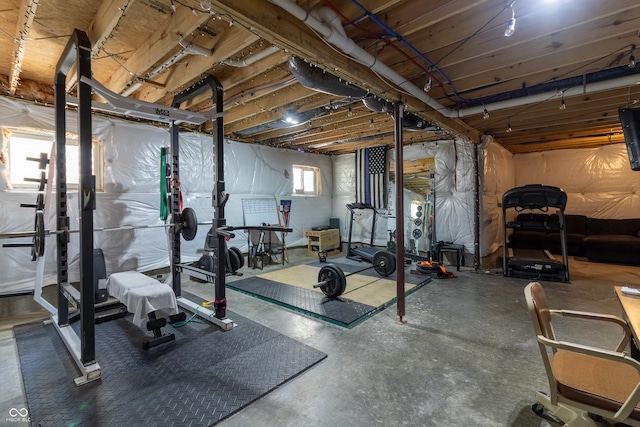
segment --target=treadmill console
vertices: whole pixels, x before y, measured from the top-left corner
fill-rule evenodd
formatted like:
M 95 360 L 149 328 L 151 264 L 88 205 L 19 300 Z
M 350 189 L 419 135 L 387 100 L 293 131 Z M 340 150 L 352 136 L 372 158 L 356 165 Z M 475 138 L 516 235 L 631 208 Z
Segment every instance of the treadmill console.
M 355 209 L 374 209 L 374 207 L 370 204 L 362 203 L 356 202 L 358 203 L 351 203 L 346 205 L 347 209 L 348 209 L 351 211 L 353 211 Z

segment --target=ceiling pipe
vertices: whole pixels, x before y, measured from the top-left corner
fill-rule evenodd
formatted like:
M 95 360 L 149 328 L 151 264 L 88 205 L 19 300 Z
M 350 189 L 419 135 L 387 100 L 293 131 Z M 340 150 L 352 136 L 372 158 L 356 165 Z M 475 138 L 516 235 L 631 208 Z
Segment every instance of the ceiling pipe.
M 288 0 L 268 0 L 285 10 L 304 23 L 329 42 L 358 62 L 370 68 L 416 98 L 422 101 L 446 117 L 457 118 L 483 113 L 485 108 L 491 111 L 545 101 L 553 97 L 557 92 L 549 92 L 473 107 L 459 109 L 449 108 L 444 106 L 431 97 L 421 89 L 367 52 L 350 39 L 346 37 L 340 21 L 335 12 L 325 7 L 318 8 L 322 11 L 310 13 Z M 638 83 L 639 77 L 632 75 L 616 79 L 563 89 L 565 97 L 616 88 L 626 87 Z
M 212 56 L 212 51 L 202 47 L 190 43 L 182 40 L 179 43 L 182 48 L 179 52 L 169 59 L 155 68 L 146 75 L 145 80 L 151 79 L 152 78 L 164 71 L 169 67 L 189 54 L 207 56 Z M 130 95 L 141 87 L 144 83 L 137 81 L 122 91 L 121 95 L 126 97 Z
M 246 67 L 279 51 L 280 49 L 274 46 L 271 46 L 243 60 L 238 60 L 226 59 L 221 63 L 234 67 Z

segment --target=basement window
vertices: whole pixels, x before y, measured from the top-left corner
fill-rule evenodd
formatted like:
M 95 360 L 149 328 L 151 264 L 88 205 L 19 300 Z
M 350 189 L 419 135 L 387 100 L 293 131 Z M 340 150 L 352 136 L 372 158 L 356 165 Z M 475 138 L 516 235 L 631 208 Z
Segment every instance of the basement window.
M 320 175 L 320 169 L 316 167 L 296 165 L 292 165 L 293 173 L 293 195 L 312 196 L 318 196 L 321 194 Z
M 41 174 L 38 161 L 27 160 L 27 158 L 40 158 L 41 153 L 46 153 L 47 158 L 50 156 L 55 133 L 48 131 L 26 129 L 4 128 L 3 133 L 4 141 L 8 154 L 9 181 L 14 188 L 20 190 L 34 190 L 39 188 L 39 182 L 25 181 L 25 178 L 40 178 Z M 66 170 L 67 186 L 69 190 L 77 190 L 79 186 L 79 148 L 77 135 L 68 135 L 66 143 Z M 96 191 L 103 191 L 103 164 L 102 145 L 94 139 L 92 149 L 93 169 L 92 173 L 96 176 Z M 48 168 L 45 172 L 45 178 L 48 173 Z

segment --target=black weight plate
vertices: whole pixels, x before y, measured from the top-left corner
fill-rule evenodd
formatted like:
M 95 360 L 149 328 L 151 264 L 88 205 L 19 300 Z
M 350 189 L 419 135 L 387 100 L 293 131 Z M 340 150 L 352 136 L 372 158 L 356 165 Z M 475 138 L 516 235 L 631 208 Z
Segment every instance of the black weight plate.
M 241 258 L 235 250 L 231 250 L 235 248 L 231 248 L 228 250 L 229 262 L 229 268 L 231 273 L 235 273 L 240 267 L 241 262 Z
M 412 233 L 412 236 L 416 239 L 420 238 L 422 235 L 422 231 L 419 229 L 414 229 Z
M 394 273 L 396 269 L 396 262 L 395 255 L 387 251 L 382 250 L 375 253 L 373 257 L 373 266 L 377 273 L 384 277 L 386 277 Z
M 423 214 L 424 213 L 420 210 L 419 210 L 415 213 L 416 217 L 420 218 Z
M 424 208 L 423 207 L 422 205 L 418 205 L 417 208 L 418 211 L 420 211 Z
M 214 266 L 214 257 L 210 255 L 202 255 L 198 261 L 196 266 L 197 268 L 211 272 L 213 272 Z
M 32 243 L 31 256 L 31 261 L 36 261 L 39 257 L 44 255 L 45 247 L 45 232 L 43 212 L 38 210 L 35 215 L 34 228 L 35 233 L 33 237 Z
M 36 210 L 44 210 L 44 195 L 41 193 L 40 192 L 37 196 L 36 203 Z
M 230 252 L 234 252 L 237 254 L 239 261 L 238 267 L 237 267 L 236 271 L 244 266 L 244 256 L 239 248 L 235 247 L 230 247 L 229 250 Z
M 414 220 L 414 224 L 416 227 L 420 227 L 422 224 L 422 219 L 420 218 L 415 218 Z
M 328 281 L 327 285 L 322 287 L 321 289 L 326 296 L 331 298 L 335 298 L 341 295 L 346 288 L 346 279 L 342 270 L 337 266 L 331 264 L 327 264 L 321 268 L 318 277 L 318 282 Z
M 197 233 L 197 218 L 196 214 L 194 210 L 190 208 L 184 208 L 181 214 L 181 225 L 179 230 L 183 237 L 186 241 L 190 241 L 194 239 Z

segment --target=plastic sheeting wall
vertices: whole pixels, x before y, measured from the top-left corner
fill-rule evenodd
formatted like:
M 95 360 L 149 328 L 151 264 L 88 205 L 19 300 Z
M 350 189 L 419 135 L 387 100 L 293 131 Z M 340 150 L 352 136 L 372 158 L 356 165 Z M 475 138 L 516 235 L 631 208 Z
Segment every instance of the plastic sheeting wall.
M 224 210 L 228 225 L 243 225 L 242 198 L 271 198 L 277 204 L 282 199 L 292 200 L 289 226 L 294 230 L 285 237 L 288 246 L 307 246 L 305 231 L 315 225 L 327 225 L 332 214 L 333 171 L 331 157 L 225 141 L 224 151 L 226 190 L 231 196 Z M 160 147 L 169 145 L 169 127 L 162 128 L 93 116 L 93 137 L 101 141 L 104 151 L 104 192 L 98 193 L 94 221 L 96 228 L 130 225 L 139 226 L 164 224 L 159 218 L 159 165 Z M 163 227 L 95 233 L 95 246 L 104 249 L 108 273 L 129 270 L 144 271 L 169 266 L 168 237 Z M 201 223 L 212 220 L 211 194 L 213 186 L 213 152 L 211 136 L 183 132 L 180 143 L 180 175 L 184 206 L 194 208 Z M 36 264 L 29 261 L 29 248 L 2 248 L 0 294 L 32 289 Z M 36 191 L 4 191 L 5 183 L 0 176 L 0 233 L 33 230 L 33 209 L 19 208 L 20 203 L 35 203 Z M 54 112 L 52 108 L 31 105 L 0 97 L 0 126 L 21 127 L 54 130 Z M 319 197 L 292 197 L 292 164 L 320 167 L 323 194 Z M 182 243 L 182 261 L 195 261 L 200 257 L 209 225 L 201 225 L 194 241 Z M 45 283 L 55 283 L 55 237 L 47 239 Z M 79 276 L 78 233 L 72 233 L 70 239 L 70 281 L 77 281 Z M 78 229 L 78 192 L 69 191 L 68 205 L 71 229 Z M 246 250 L 247 238 L 245 233 L 239 231 L 229 244 Z M 69 112 L 67 126 L 70 133 L 76 128 L 76 115 Z M 46 229 L 55 229 L 55 210 L 51 209 Z M 11 239 L 11 242 L 29 242 L 31 239 Z
M 484 142 L 483 149 L 479 150 L 481 167 L 480 186 L 482 193 L 480 210 L 481 214 L 480 227 L 480 257 L 487 256 L 502 247 L 504 230 L 501 203 L 503 194 L 508 190 L 515 187 L 515 171 L 512 153 L 497 143 L 489 135 Z
M 515 186 L 538 183 L 562 188 L 568 195 L 566 213 L 584 215 L 595 218 L 615 218 L 620 219 L 640 217 L 640 173 L 631 170 L 625 144 L 621 143 L 587 149 L 573 149 L 514 155 L 514 163 L 517 173 Z
M 436 194 L 436 237 L 438 241 L 453 242 L 457 244 L 464 244 L 467 252 L 474 253 L 474 221 L 475 179 L 472 143 L 461 140 L 417 144 L 404 147 L 403 155 L 406 160 L 429 158 L 435 158 L 435 179 L 434 186 Z M 334 157 L 334 215 L 341 218 L 342 236 L 345 241 L 348 224 L 348 212 L 345 205 L 355 201 L 355 156 L 350 154 Z M 354 220 L 353 241 L 369 243 L 371 235 L 371 216 L 363 215 Z M 395 218 L 389 218 L 390 223 L 381 218 L 376 227 L 374 245 L 386 246 L 388 236 L 387 229 L 395 229 Z M 395 161 L 395 152 L 391 150 L 387 152 L 387 161 Z M 395 204 L 394 193 L 390 193 L 391 207 Z M 406 224 L 405 229 L 410 227 Z

